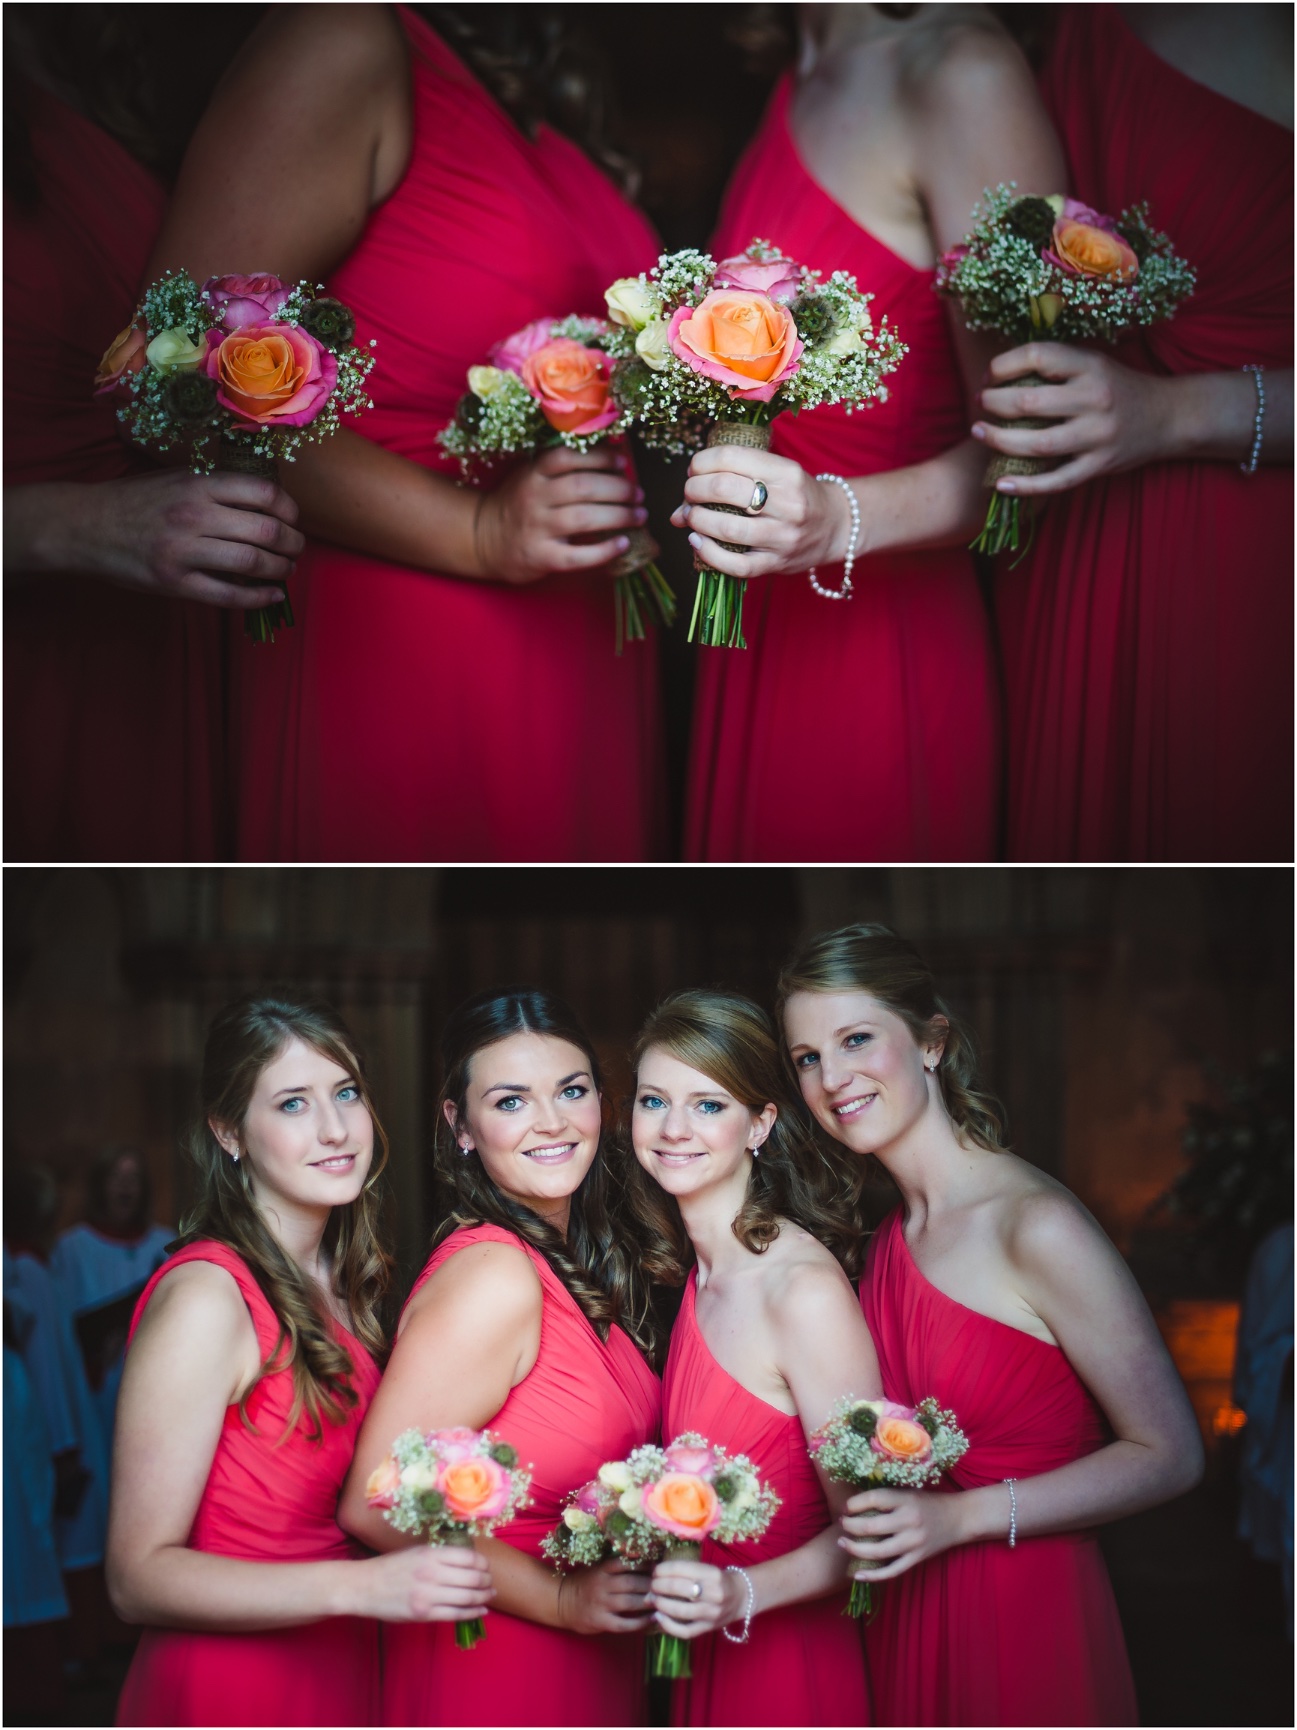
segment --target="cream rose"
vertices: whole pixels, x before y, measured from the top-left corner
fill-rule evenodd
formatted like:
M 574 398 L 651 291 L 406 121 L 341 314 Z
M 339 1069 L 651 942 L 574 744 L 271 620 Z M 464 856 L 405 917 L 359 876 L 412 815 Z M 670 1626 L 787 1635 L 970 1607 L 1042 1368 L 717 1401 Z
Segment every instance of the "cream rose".
M 622 1512 L 632 1518 L 638 1518 L 641 1514 L 643 1498 L 643 1488 L 638 1485 L 632 1485 L 621 1493 L 618 1504 Z
M 638 332 L 635 343 L 636 353 L 654 371 L 664 370 L 669 364 L 671 353 L 668 337 L 668 326 L 665 320 L 654 319 Z
M 612 322 L 638 331 L 657 318 L 660 310 L 657 299 L 638 278 L 623 278 L 614 282 L 605 294 L 609 318 Z
M 487 401 L 499 394 L 512 374 L 497 367 L 484 365 L 476 365 L 469 368 L 467 377 L 470 390 L 480 400 Z
M 435 1468 L 416 1463 L 403 1468 L 400 1475 L 401 1487 L 417 1494 L 438 1488 L 438 1474 Z
M 632 1483 L 631 1473 L 624 1462 L 617 1461 L 606 1463 L 600 1466 L 597 1475 L 599 1481 L 609 1490 L 617 1494 L 629 1489 Z
M 196 369 L 205 359 L 207 350 L 204 342 L 194 343 L 184 328 L 176 327 L 161 332 L 148 343 L 145 357 L 154 369 L 165 374 Z

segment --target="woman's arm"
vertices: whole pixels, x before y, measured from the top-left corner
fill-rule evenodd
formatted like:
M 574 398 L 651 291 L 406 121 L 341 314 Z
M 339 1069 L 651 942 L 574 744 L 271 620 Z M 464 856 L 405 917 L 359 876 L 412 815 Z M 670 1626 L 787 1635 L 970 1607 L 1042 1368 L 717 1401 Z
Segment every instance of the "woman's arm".
M 343 4 L 272 6 L 228 72 L 194 135 L 145 276 L 148 281 L 170 268 L 186 268 L 199 282 L 216 273 L 271 271 L 285 280 L 323 281 L 359 242 L 371 212 L 398 187 L 410 156 L 412 124 L 408 52 L 398 19 L 388 6 Z M 643 518 L 634 484 L 617 453 L 556 451 L 520 468 L 495 492 L 480 494 L 345 429 L 323 443 L 306 448 L 285 475 L 308 533 L 361 552 L 450 575 L 530 583 L 550 572 L 597 569 L 629 544 L 621 531 Z M 569 536 L 595 532 L 605 537 L 591 545 L 570 545 Z
M 1058 144 L 1025 61 L 1006 35 L 977 26 L 956 27 L 939 62 L 911 80 L 903 92 L 907 136 L 913 140 L 912 195 L 925 213 L 936 254 L 956 243 L 968 229 L 971 211 L 987 187 L 1014 180 L 1024 187 L 1062 188 L 1065 172 Z M 695 456 L 685 490 L 686 506 L 671 519 L 679 526 L 689 526 L 691 543 L 708 564 L 731 575 L 749 577 L 839 562 L 847 549 L 851 514 L 840 487 L 817 482 L 794 462 L 732 447 L 718 447 Z M 986 506 L 981 484 L 986 457 L 971 438 L 923 463 L 868 476 L 848 477 L 862 509 L 857 556 L 964 543 L 977 530 Z M 952 308 L 953 340 L 970 402 L 976 400 L 994 340 L 970 335 Z M 698 507 L 720 502 L 747 508 L 756 478 L 764 481 L 771 495 L 764 511 L 735 533 L 735 519 Z M 745 555 L 726 554 L 717 539 L 741 539 L 755 550 Z M 890 387 L 901 394 L 907 389 L 904 359 Z
M 106 1576 L 112 1601 L 123 1619 L 149 1625 L 232 1632 L 293 1626 L 336 1615 L 367 1615 L 392 1620 L 456 1620 L 479 1613 L 490 1592 L 485 1568 L 471 1553 L 413 1552 L 396 1558 L 292 1564 L 250 1562 L 189 1549 L 188 1538 L 206 1484 L 228 1407 L 249 1388 L 260 1368 L 255 1332 L 237 1286 L 226 1271 L 206 1263 L 177 1267 L 156 1288 L 128 1354 L 118 1408 Z
M 368 1411 L 339 1508 L 339 1523 L 375 1550 L 392 1550 L 419 1541 L 398 1533 L 364 1500 L 364 1483 L 403 1429 L 482 1428 L 492 1424 L 512 1389 L 532 1370 L 539 1348 L 543 1294 L 538 1275 L 523 1251 L 504 1244 L 479 1244 L 458 1251 L 432 1275 L 409 1306 L 383 1380 Z M 642 1612 L 648 1581 L 614 1563 L 566 1577 L 501 1540 L 484 1539 L 479 1548 L 490 1563 L 498 1608 L 544 1625 L 586 1632 L 622 1631 L 647 1625 Z
M 761 1319 L 769 1331 L 774 1360 L 793 1397 L 806 1437 L 827 1420 L 841 1397 L 878 1398 L 883 1393 L 876 1354 L 855 1293 L 838 1268 L 812 1263 L 791 1268 L 788 1280 L 772 1283 Z M 739 1576 L 707 1564 L 666 1560 L 653 1571 L 653 1598 L 659 1623 L 665 1631 L 687 1639 L 743 1618 L 747 1593 Z M 793 1551 L 747 1568 L 755 1594 L 755 1613 L 828 1595 L 847 1586 L 836 1523 Z M 848 1488 L 820 1476 L 834 1518 L 846 1507 Z M 702 1587 L 701 1597 L 692 1596 L 695 1583 Z
M 1253 373 L 1244 371 L 1159 376 L 1135 371 L 1103 353 L 1047 342 L 1024 345 L 992 358 L 980 401 L 983 412 L 1011 421 L 1023 416 L 1055 419 L 1059 425 L 1033 430 L 976 420 L 971 434 L 988 447 L 1007 454 L 1056 460 L 1058 466 L 1042 474 L 1002 477 L 997 490 L 1028 496 L 1065 492 L 1097 477 L 1152 463 L 1178 460 L 1247 462 L 1255 439 L 1258 393 Z M 1265 403 L 1260 463 L 1289 466 L 1293 459 L 1293 370 L 1266 368 L 1263 378 Z M 1012 380 L 1032 370 L 1053 382 L 1046 386 L 1013 388 Z
M 1006 1241 L 1006 1252 L 1023 1297 L 1043 1320 L 1106 1415 L 1116 1440 L 1056 1470 L 1016 1482 L 1016 1534 L 1023 1537 L 1082 1529 L 1131 1514 L 1184 1493 L 1202 1477 L 1203 1447 L 1191 1405 L 1132 1274 L 1098 1225 L 1072 1197 L 1037 1193 L 1020 1205 Z M 881 1489 L 851 1498 L 843 1545 L 855 1556 L 885 1563 L 868 1577 L 882 1582 L 954 1544 L 1009 1537 L 1011 1498 L 1005 1485 L 988 1485 L 951 1496 Z

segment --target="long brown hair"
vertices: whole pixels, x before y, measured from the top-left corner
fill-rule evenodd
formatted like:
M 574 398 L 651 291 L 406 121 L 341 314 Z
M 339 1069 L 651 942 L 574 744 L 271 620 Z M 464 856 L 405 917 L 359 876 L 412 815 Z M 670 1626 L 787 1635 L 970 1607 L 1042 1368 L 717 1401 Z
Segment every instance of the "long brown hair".
M 590 1169 L 571 1198 L 567 1236 L 495 1186 L 475 1151 L 464 1156 L 443 1108 L 449 1101 L 459 1122 L 465 1115 L 470 1062 L 482 1050 L 516 1034 L 530 1032 L 563 1040 L 583 1052 L 596 1089 L 602 1091 L 600 1068 L 591 1040 L 569 1007 L 554 994 L 527 986 L 480 992 L 457 1006 L 442 1035 L 444 1081 L 436 1107 L 434 1139 L 436 1202 L 445 1215 L 433 1236 L 433 1248 L 457 1228 L 492 1223 L 512 1232 L 544 1257 L 604 1342 L 613 1324 L 620 1325 L 649 1358 L 658 1345 L 658 1329 L 641 1263 L 635 1211 L 629 1203 L 622 1161 L 608 1159 L 604 1134 Z
M 736 993 L 696 989 L 673 993 L 650 1014 L 635 1043 L 631 1060 L 637 1072 L 650 1049 L 658 1049 L 707 1076 L 754 1114 L 773 1102 L 779 1113 L 753 1164 L 745 1199 L 731 1226 L 735 1236 L 751 1253 L 762 1254 L 779 1235 L 781 1217 L 796 1223 L 825 1245 L 852 1279 L 859 1273 L 864 1239 L 861 1166 L 815 1136 L 799 1092 L 787 1083 L 773 1022 L 756 1003 Z M 666 1283 L 681 1283 L 693 1258 L 677 1204 L 649 1178 L 643 1178 L 643 1212 L 653 1232 L 650 1271 Z
M 1006 1151 L 1003 1106 L 981 1086 L 971 1036 L 938 994 L 932 973 L 916 947 L 882 923 L 857 923 L 809 939 L 782 970 L 778 984 L 778 1011 L 781 1021 L 789 998 L 796 993 L 863 991 L 900 1016 L 918 1043 L 933 1038 L 933 1021 L 940 1016 L 948 1023 L 942 1053 L 935 1072 L 944 1106 L 957 1131 L 988 1151 Z
M 339 1423 L 356 1403 L 351 1357 L 335 1336 L 317 1294 L 271 1233 L 254 1202 L 247 1160 L 234 1161 L 216 1140 L 211 1121 L 241 1132 L 259 1075 L 296 1038 L 336 1063 L 353 1078 L 374 1125 L 375 1157 L 361 1194 L 351 1203 L 331 1209 L 323 1241 L 335 1292 L 349 1310 L 351 1331 L 380 1362 L 388 1347 L 380 1313 L 391 1281 L 392 1260 L 379 1238 L 380 1180 L 389 1156 L 388 1141 L 373 1102 L 358 1045 L 332 1006 L 265 996 L 240 1000 L 219 1011 L 208 1031 L 201 1072 L 199 1106 L 188 1144 L 200 1174 L 199 1195 L 174 1248 L 209 1239 L 231 1247 L 246 1263 L 275 1313 L 281 1336 L 260 1375 L 290 1368 L 294 1383 L 294 1401 L 285 1434 L 292 1430 L 305 1409 L 313 1438 L 321 1437 L 323 1417 Z M 247 1390 L 240 1408 L 247 1420 Z

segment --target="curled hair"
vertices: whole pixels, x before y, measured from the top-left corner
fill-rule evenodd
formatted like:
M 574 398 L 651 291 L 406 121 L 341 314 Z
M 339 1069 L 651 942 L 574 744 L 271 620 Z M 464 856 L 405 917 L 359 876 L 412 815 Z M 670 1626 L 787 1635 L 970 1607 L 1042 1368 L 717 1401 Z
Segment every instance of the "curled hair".
M 745 1198 L 731 1226 L 735 1236 L 751 1253 L 762 1254 L 779 1235 L 781 1218 L 793 1221 L 829 1249 L 851 1279 L 859 1273 L 864 1241 L 861 1165 L 815 1135 L 797 1088 L 788 1085 L 774 1026 L 764 1009 L 740 994 L 709 990 L 688 990 L 671 995 L 650 1014 L 635 1043 L 632 1060 L 637 1072 L 650 1049 L 659 1050 L 707 1076 L 755 1115 L 772 1102 L 779 1113 L 753 1164 Z M 653 1231 L 650 1271 L 667 1283 L 680 1284 L 693 1258 L 675 1200 L 645 1178 L 645 1216 Z
M 945 1109 L 958 1133 L 987 1151 L 1006 1151 L 1004 1112 L 998 1100 L 981 1088 L 971 1036 L 937 993 L 933 975 L 915 946 L 881 923 L 858 923 L 809 939 L 784 968 L 779 976 L 777 998 L 781 1020 L 789 998 L 797 993 L 865 992 L 901 1017 L 918 1043 L 933 1038 L 933 1019 L 940 1017 L 947 1023 L 942 1054 L 935 1072 Z
M 566 1041 L 584 1054 L 595 1088 L 602 1090 L 600 1070 L 591 1041 L 570 1008 L 554 994 L 525 986 L 479 993 L 457 1006 L 441 1037 L 444 1080 L 436 1108 L 434 1150 L 436 1202 L 445 1215 L 433 1238 L 433 1248 L 457 1229 L 490 1222 L 514 1234 L 543 1256 L 605 1343 L 614 1324 L 621 1326 L 647 1356 L 652 1357 L 659 1341 L 636 1237 L 636 1213 L 630 1204 L 622 1161 L 608 1161 L 603 1134 L 593 1164 L 571 1198 L 567 1237 L 531 1209 L 503 1193 L 489 1177 L 476 1151 L 464 1156 L 444 1110 L 448 1102 L 460 1124 L 465 1118 L 470 1063 L 481 1050 L 519 1033 L 534 1033 Z
M 293 1373 L 294 1401 L 284 1435 L 292 1431 L 305 1410 L 312 1439 L 321 1438 L 323 1417 L 337 1424 L 356 1403 L 351 1357 L 334 1333 L 327 1314 L 311 1286 L 271 1233 L 254 1201 L 247 1159 L 235 1161 L 223 1150 L 210 1125 L 213 1121 L 240 1133 L 260 1074 L 295 1038 L 337 1064 L 353 1079 L 373 1122 L 376 1153 L 363 1189 L 353 1202 L 332 1208 L 323 1239 L 334 1290 L 351 1315 L 351 1331 L 379 1361 L 386 1357 L 387 1341 L 380 1314 L 391 1282 L 392 1261 L 379 1238 L 380 1179 L 388 1158 L 388 1141 L 374 1105 L 357 1043 L 334 1009 L 325 1003 L 304 1004 L 273 997 L 252 997 L 221 1009 L 208 1030 L 201 1073 L 199 1110 L 188 1143 L 200 1174 L 199 1198 L 184 1220 L 175 1249 L 206 1240 L 224 1243 L 245 1261 L 276 1315 L 280 1338 L 257 1378 L 287 1368 Z M 239 1407 L 246 1423 L 250 1387 Z

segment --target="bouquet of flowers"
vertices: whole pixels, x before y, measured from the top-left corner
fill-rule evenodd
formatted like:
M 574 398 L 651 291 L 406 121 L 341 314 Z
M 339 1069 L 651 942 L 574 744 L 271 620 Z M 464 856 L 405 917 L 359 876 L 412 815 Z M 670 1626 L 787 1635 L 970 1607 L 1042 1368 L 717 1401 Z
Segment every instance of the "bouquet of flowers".
M 626 1460 L 601 1465 L 597 1478 L 570 1495 L 560 1525 L 542 1541 L 543 1552 L 560 1567 L 592 1566 L 612 1555 L 634 1563 L 653 1563 L 668 1557 L 699 1558 L 704 1537 L 724 1543 L 753 1539 L 763 1534 L 781 1502 L 771 1487 L 762 1483 L 753 1462 L 744 1455 L 730 1455 L 694 1432 L 686 1432 L 665 1449 L 648 1444 L 633 1451 Z M 650 1661 L 653 1676 L 687 1679 L 691 1673 L 687 1641 L 661 1633 L 652 1637 Z
M 384 1517 L 397 1531 L 424 1535 L 429 1543 L 470 1546 L 476 1536 L 487 1536 L 530 1503 L 531 1472 L 519 1466 L 516 1449 L 487 1430 L 453 1429 L 425 1433 L 411 1428 L 395 1438 L 391 1452 L 369 1477 L 365 1492 L 368 1505 L 383 1510 Z M 456 1645 L 469 1650 L 486 1635 L 480 1617 L 456 1623 Z
M 197 473 L 223 469 L 274 477 L 277 460 L 292 461 L 302 444 L 320 441 L 339 429 L 340 414 L 374 406 L 365 392 L 374 357 L 352 343 L 356 323 L 350 309 L 304 282 L 291 286 L 268 274 L 211 277 L 200 286 L 185 272 L 169 272 L 148 288 L 131 324 L 118 335 L 100 363 L 95 393 L 120 396 L 118 414 L 134 440 L 162 452 L 184 446 Z M 275 628 L 294 623 L 286 593 L 283 603 L 245 613 L 247 633 L 257 642 L 273 642 Z
M 965 1453 L 969 1444 L 950 1411 L 940 1408 L 934 1398 L 925 1398 L 914 1408 L 890 1402 L 843 1399 L 827 1422 L 811 1437 L 810 1450 L 815 1463 L 831 1478 L 861 1491 L 885 1486 L 921 1489 L 936 1483 Z M 853 1579 L 847 1610 L 853 1618 L 872 1611 L 871 1587 L 867 1581 Z
M 438 442 L 459 461 L 465 479 L 476 479 L 499 463 L 515 457 L 533 457 L 560 444 L 583 452 L 626 432 L 632 419 L 610 393 L 609 326 L 605 321 L 575 317 L 538 319 L 491 349 L 488 364 L 469 368 L 468 389 Z M 613 563 L 616 653 L 621 654 L 624 641 L 643 639 L 653 614 L 668 627 L 676 616 L 676 597 L 655 562 L 660 548 L 644 528 L 633 528 L 629 548 Z
M 1039 339 L 1114 342 L 1125 330 L 1167 319 L 1193 291 L 1196 273 L 1174 250 L 1168 236 L 1151 228 L 1144 203 L 1127 209 L 1116 220 L 1062 195 L 1017 196 L 1013 186 L 1001 184 L 974 209 L 975 226 L 962 242 L 943 255 L 937 271 L 936 289 L 960 301 L 968 329 L 993 331 L 1017 344 Z M 1047 461 L 996 454 L 988 467 L 984 483 L 993 489 L 985 524 L 973 547 L 992 554 L 1021 544 L 1020 500 L 994 492 L 995 482 L 1004 475 L 1045 472 Z M 1050 382 L 1035 372 L 1014 381 L 1017 386 L 1036 387 Z M 1049 421 L 1024 417 L 1011 423 L 1020 428 L 1041 428 Z
M 617 330 L 609 347 L 617 362 L 612 381 L 617 400 L 641 429 L 647 445 L 677 453 L 704 443 L 769 448 L 771 420 L 779 413 L 844 402 L 849 412 L 887 394 L 883 377 L 895 369 L 906 349 L 884 319 L 874 328 L 868 302 L 851 275 L 837 270 L 826 280 L 757 239 L 740 255 L 718 261 L 692 249 L 662 256 L 650 274 L 618 280 L 605 292 L 610 316 Z M 701 566 L 689 636 L 708 646 L 745 647 L 742 629 L 743 581 Z M 714 508 L 745 516 L 739 508 L 721 505 Z

